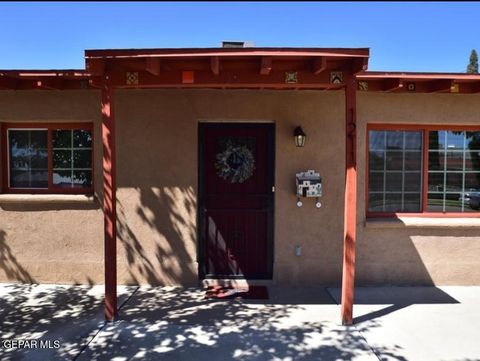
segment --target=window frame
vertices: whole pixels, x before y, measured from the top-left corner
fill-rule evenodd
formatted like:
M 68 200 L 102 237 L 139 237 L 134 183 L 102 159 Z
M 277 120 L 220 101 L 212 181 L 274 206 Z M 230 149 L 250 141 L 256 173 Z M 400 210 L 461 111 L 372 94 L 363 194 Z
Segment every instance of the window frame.
M 7 194 L 94 194 L 94 189 L 95 169 L 94 150 L 95 136 L 92 122 L 64 123 L 60 122 L 54 123 L 25 123 L 21 122 L 13 123 L 1 122 L 2 160 L 2 193 Z M 36 129 L 41 130 L 47 130 L 48 175 L 48 188 L 11 188 L 9 179 L 10 171 L 10 164 L 8 130 L 34 130 Z M 86 130 L 91 132 L 92 138 L 91 153 L 92 183 L 91 187 L 85 188 L 67 188 L 55 187 L 53 184 L 53 147 L 52 132 L 55 130 Z
M 480 131 L 480 126 L 466 125 L 433 125 L 425 124 L 421 125 L 390 123 L 369 123 L 366 128 L 365 179 L 365 206 L 366 218 L 387 218 L 410 217 L 448 218 L 480 218 L 480 212 L 432 212 L 427 211 L 428 193 L 428 171 L 429 141 L 429 131 Z M 422 163 L 421 212 L 369 212 L 369 134 L 371 130 L 388 131 L 422 131 L 423 135 Z

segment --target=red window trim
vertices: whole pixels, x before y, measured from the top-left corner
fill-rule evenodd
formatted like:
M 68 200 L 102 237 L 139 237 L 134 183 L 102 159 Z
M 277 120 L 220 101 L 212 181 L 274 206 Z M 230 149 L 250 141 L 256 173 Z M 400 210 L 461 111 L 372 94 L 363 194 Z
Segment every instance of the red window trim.
M 480 131 L 480 126 L 468 125 L 434 125 L 424 124 L 424 125 L 377 123 L 367 123 L 366 138 L 366 172 L 365 195 L 365 209 L 367 218 L 387 218 L 410 217 L 441 218 L 480 218 L 480 212 L 476 213 L 446 212 L 429 212 L 425 211 L 427 207 L 428 179 L 428 165 L 428 152 L 429 148 L 428 135 L 428 131 L 443 130 L 474 131 Z M 392 212 L 368 212 L 369 161 L 369 130 L 390 130 L 394 131 L 411 130 L 423 131 L 423 158 L 422 181 L 421 206 L 421 212 L 414 213 Z
M 67 123 L 27 123 L 20 122 L 16 123 L 1 123 L 2 160 L 2 192 L 13 194 L 93 194 L 94 190 L 95 169 L 94 162 L 94 142 L 95 138 L 93 126 L 93 123 L 89 122 Z M 12 128 L 33 129 L 48 129 L 48 188 L 43 189 L 21 188 L 10 188 L 8 176 L 9 172 L 7 130 Z M 88 188 L 61 188 L 53 186 L 53 167 L 51 130 L 61 129 L 88 130 L 92 132 L 92 186 Z

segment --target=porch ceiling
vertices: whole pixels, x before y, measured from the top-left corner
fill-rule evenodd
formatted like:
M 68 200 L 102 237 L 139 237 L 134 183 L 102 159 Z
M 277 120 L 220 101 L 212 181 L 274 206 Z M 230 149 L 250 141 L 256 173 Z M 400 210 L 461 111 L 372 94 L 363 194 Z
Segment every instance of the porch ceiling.
M 359 91 L 405 92 L 436 93 L 476 93 L 480 92 L 480 74 L 452 73 L 441 73 L 401 72 L 381 72 L 370 71 L 357 74 L 358 86 Z
M 197 49 L 133 49 L 111 50 L 87 50 L 85 54 L 87 71 L 92 75 L 95 83 L 101 84 L 103 76 L 108 76 L 111 85 L 118 88 L 244 88 L 265 89 L 338 89 L 344 86 L 343 81 L 337 83 L 332 81 L 332 72 L 341 72 L 345 78 L 366 69 L 369 55 L 369 49 L 283 48 L 199 48 Z

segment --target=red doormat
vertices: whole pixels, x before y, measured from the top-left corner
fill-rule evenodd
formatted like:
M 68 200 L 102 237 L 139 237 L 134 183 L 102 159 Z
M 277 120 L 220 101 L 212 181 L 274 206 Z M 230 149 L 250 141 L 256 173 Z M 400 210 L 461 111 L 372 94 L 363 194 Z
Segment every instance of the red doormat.
M 231 287 L 213 286 L 209 286 L 205 294 L 205 298 L 220 299 L 233 299 L 237 298 L 246 299 L 269 299 L 267 286 L 250 286 L 247 288 L 237 288 Z

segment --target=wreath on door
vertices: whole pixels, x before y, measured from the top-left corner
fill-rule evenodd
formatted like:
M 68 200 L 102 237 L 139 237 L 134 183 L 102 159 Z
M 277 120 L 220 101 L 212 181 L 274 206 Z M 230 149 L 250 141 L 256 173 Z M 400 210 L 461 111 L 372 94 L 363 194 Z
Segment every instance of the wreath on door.
M 252 176 L 255 169 L 255 160 L 253 154 L 247 146 L 243 145 L 234 146 L 230 141 L 223 152 L 217 154 L 215 166 L 218 176 L 231 183 L 242 183 Z

